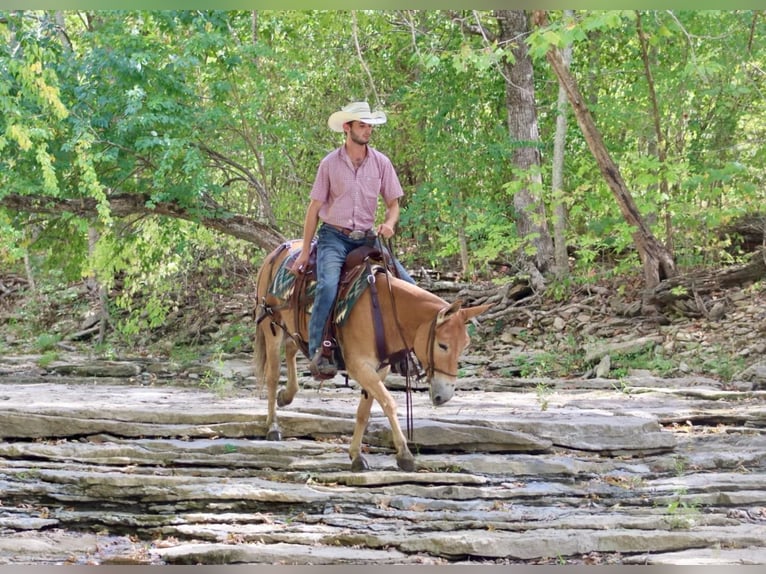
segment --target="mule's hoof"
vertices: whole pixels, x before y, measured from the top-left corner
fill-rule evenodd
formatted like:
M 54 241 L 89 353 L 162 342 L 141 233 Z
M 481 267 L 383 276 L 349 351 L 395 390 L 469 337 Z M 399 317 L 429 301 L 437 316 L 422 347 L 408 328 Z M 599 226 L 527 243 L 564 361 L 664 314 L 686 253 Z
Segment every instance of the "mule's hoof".
M 365 458 L 361 456 L 357 456 L 352 462 L 351 467 L 352 472 L 363 472 L 369 470 L 369 466 Z
M 281 441 L 282 437 L 281 432 L 277 429 L 272 429 L 266 434 L 266 439 L 270 441 Z
M 415 464 L 414 457 L 408 453 L 407 455 L 397 456 L 396 460 L 398 466 L 402 471 L 409 472 L 415 472 Z
M 277 394 L 277 403 L 278 407 L 283 407 L 290 404 L 292 401 L 292 399 L 288 400 L 285 399 L 285 389 L 281 387 Z

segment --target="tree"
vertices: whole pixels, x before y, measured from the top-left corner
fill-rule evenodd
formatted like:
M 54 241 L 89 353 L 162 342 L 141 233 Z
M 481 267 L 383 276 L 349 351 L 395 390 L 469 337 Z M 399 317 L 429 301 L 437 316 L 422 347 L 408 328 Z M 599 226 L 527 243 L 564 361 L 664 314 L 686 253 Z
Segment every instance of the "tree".
M 327 116 L 346 100 L 365 98 L 389 112 L 389 124 L 377 131 L 373 144 L 390 153 L 406 189 L 398 240 L 406 263 L 441 267 L 458 261 L 466 278 L 497 270 L 510 276 L 521 259 L 539 271 L 549 257 L 546 213 L 556 213 L 556 197 L 542 190 L 566 181 L 567 234 L 554 243 L 573 252 L 575 280 L 635 270 L 646 253 L 647 284 L 671 272 L 671 263 L 682 265 L 729 261 L 740 255 L 716 229 L 766 201 L 766 148 L 760 145 L 766 131 L 764 19 L 759 11 L 578 12 L 565 26 L 552 11 L 550 24 L 529 34 L 525 13 L 517 11 L 355 11 L 188 11 L 0 11 L 0 260 L 27 266 L 31 280 L 44 271 L 72 281 L 99 270 L 104 281 L 118 277 L 124 293 L 135 292 L 134 311 L 143 308 L 139 296 L 155 298 L 159 310 L 181 285 L 180 272 L 209 272 L 220 258 L 235 253 L 254 265 L 273 244 L 300 232 L 305 202 L 319 159 L 340 142 L 324 125 Z M 619 180 L 607 178 L 593 158 L 591 130 L 569 130 L 566 141 L 566 161 L 560 173 L 550 160 L 560 82 L 543 62 L 549 45 L 574 48 L 569 73 L 608 154 L 602 158 Z M 647 234 L 663 232 L 671 258 Z
M 557 278 L 562 279 L 569 275 L 569 268 L 568 253 L 566 241 L 566 206 L 564 200 L 564 168 L 567 122 L 567 94 L 563 87 L 559 86 L 557 101 L 556 130 L 555 130 L 551 185 L 553 196 L 552 200 L 554 219 L 553 223 L 554 233 L 554 258 L 555 264 L 554 271 Z M 571 60 L 572 48 L 571 43 L 567 43 L 562 54 L 564 65 L 568 68 Z M 572 10 L 565 10 L 566 19 L 572 19 L 573 15 Z
M 540 142 L 536 111 L 533 65 L 524 39 L 529 32 L 528 15 L 524 10 L 496 10 L 493 14 L 497 23 L 497 32 L 492 32 L 477 19 L 478 25 L 465 24 L 465 28 L 502 47 L 508 54 L 501 59 L 505 90 L 505 109 L 509 134 L 514 181 L 507 186 L 512 193 L 516 225 L 519 234 L 529 245 L 525 251 L 531 264 L 527 268 L 536 287 L 540 290 L 545 286 L 541 274 L 549 270 L 553 262 L 553 243 L 548 228 L 545 207 L 541 197 L 542 183 L 540 172 Z
M 573 77 L 569 71 L 559 48 L 552 44 L 547 49 L 546 56 L 568 97 L 569 102 L 572 107 L 579 126 L 603 176 L 611 189 L 628 224 L 634 227 L 634 241 L 643 264 L 645 287 L 650 288 L 658 285 L 660 281 L 675 275 L 675 263 L 672 255 L 654 236 L 641 215 L 621 175 L 618 167 L 611 157 Z M 545 12 L 537 11 L 534 16 L 538 26 L 544 26 L 547 19 Z

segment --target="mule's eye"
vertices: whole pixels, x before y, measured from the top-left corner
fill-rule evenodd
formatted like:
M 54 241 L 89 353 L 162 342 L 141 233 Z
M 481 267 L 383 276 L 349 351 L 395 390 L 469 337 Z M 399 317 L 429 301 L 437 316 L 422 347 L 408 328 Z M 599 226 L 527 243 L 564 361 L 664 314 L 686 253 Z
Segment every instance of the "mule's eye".
M 446 344 L 442 343 L 438 343 L 439 348 L 444 351 L 446 351 L 448 350 L 448 346 Z

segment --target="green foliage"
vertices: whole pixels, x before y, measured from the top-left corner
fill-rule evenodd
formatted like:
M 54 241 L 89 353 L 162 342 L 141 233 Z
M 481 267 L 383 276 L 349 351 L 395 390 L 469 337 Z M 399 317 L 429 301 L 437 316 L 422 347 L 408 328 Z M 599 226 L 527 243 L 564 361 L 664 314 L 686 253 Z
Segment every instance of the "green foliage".
M 59 354 L 53 350 L 48 350 L 39 357 L 37 361 L 37 365 L 41 368 L 46 368 L 49 366 L 59 358 Z
M 665 512 L 671 529 L 688 529 L 693 527 L 696 523 L 700 513 L 700 505 L 698 501 L 688 499 L 686 488 L 680 488 L 675 492 L 675 497 L 668 502 Z
M 612 384 L 612 388 L 626 395 L 630 395 L 631 391 L 631 388 L 628 382 L 621 377 L 617 382 Z
M 562 279 L 554 278 L 546 287 L 546 296 L 551 298 L 554 302 L 560 302 L 568 300 L 574 288 L 574 282 L 570 275 Z
M 677 286 L 672 287 L 670 291 L 672 295 L 676 296 L 677 297 L 684 297 L 689 295 L 688 290 L 685 286 L 681 285 L 677 285 Z
M 233 323 L 225 329 L 221 336 L 221 350 L 226 353 L 232 353 L 240 351 L 244 351 L 251 347 L 252 341 L 251 326 L 240 323 Z
M 56 348 L 56 345 L 61 341 L 61 336 L 57 334 L 41 333 L 37 338 L 35 342 L 35 347 L 37 351 L 42 352 L 47 352 L 52 350 Z
M 736 374 L 741 372 L 745 367 L 745 359 L 740 356 L 730 356 L 719 348 L 713 348 L 700 365 L 700 371 L 710 373 L 718 376 L 724 382 L 731 382 Z
M 228 396 L 232 390 L 232 382 L 224 377 L 220 372 L 220 368 L 223 363 L 222 354 L 223 353 L 219 352 L 214 362 L 215 366 L 205 370 L 201 379 L 200 386 L 205 389 L 212 392 L 220 397 Z
M 541 411 L 546 411 L 549 405 L 549 397 L 553 392 L 552 388 L 548 384 L 541 382 L 536 385 L 535 389 L 536 393 L 536 399 L 540 407 Z
M 647 347 L 638 352 L 622 354 L 613 358 L 611 376 L 618 377 L 626 376 L 630 370 L 647 370 L 658 376 L 662 377 L 671 375 L 679 367 L 676 363 L 664 356 L 659 348 L 653 347 Z
M 31 274 L 59 285 L 93 274 L 110 289 L 114 325 L 129 339 L 161 327 L 182 299 L 195 297 L 210 305 L 220 293 L 185 294 L 186 279 L 196 273 L 216 274 L 215 259 L 229 253 L 257 263 L 263 254 L 210 233 L 194 223 L 207 215 L 244 214 L 294 237 L 301 233 L 307 198 L 319 160 L 342 140 L 324 124 L 330 113 L 349 100 L 365 99 L 389 112 L 389 122 L 375 131 L 372 144 L 391 156 L 405 190 L 398 236 L 405 262 L 439 266 L 468 251 L 470 273 L 490 268 L 487 262 L 528 254 L 530 237 L 519 237 L 512 197 L 532 180 L 513 165 L 514 142 L 509 139 L 504 65 L 513 61 L 510 47 L 493 41 L 498 20 L 491 11 L 464 11 L 464 22 L 484 25 L 490 34 L 472 34 L 455 14 L 442 11 L 363 10 L 354 13 L 322 10 L 286 11 L 161 10 L 151 11 L 62 11 L 2 11 L 0 27 L 0 265 L 28 262 Z M 533 58 L 542 187 L 534 188 L 550 214 L 554 199 L 562 199 L 567 212 L 567 246 L 574 255 L 573 281 L 640 268 L 633 233 L 571 116 L 567 133 L 563 191 L 557 198 L 549 191 L 559 86 L 544 57 L 549 47 L 573 46 L 571 70 L 605 143 L 651 232 L 671 241 L 680 266 L 729 263 L 737 257 L 716 230 L 739 215 L 761 208 L 766 198 L 764 74 L 766 43 L 762 15 L 753 11 L 582 11 L 567 18 L 559 11 L 548 12 L 549 22 L 526 39 Z M 113 212 L 108 199 L 136 195 L 149 208 L 169 204 L 186 210 L 191 222 Z M 3 207 L 2 200 L 12 195 L 54 198 L 71 202 L 69 212 L 56 207 L 30 214 Z M 660 159 L 652 101 L 636 32 L 639 14 L 646 37 L 666 160 Z M 95 214 L 74 208 L 83 202 L 95 202 Z M 565 297 L 567 285 L 554 285 L 554 298 Z M 233 333 L 231 348 L 241 343 Z
M 582 353 L 576 347 L 573 340 L 570 353 L 563 354 L 554 354 L 546 352 L 541 352 L 533 354 L 520 356 L 515 362 L 515 366 L 519 368 L 520 376 L 524 378 L 543 377 L 567 377 L 579 371 L 582 366 Z

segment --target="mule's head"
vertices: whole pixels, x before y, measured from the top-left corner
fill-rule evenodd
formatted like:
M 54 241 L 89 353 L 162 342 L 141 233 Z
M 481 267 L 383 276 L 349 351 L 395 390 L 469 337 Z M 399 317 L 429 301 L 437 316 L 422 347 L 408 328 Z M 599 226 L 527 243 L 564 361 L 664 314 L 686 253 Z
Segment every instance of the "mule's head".
M 451 399 L 454 393 L 454 383 L 457 378 L 459 357 L 470 341 L 466 326 L 467 321 L 488 309 L 492 305 L 484 305 L 466 308 L 462 308 L 462 302 L 458 300 L 439 311 L 431 323 L 423 326 L 419 339 L 421 344 L 416 346 L 415 351 L 421 364 L 425 366 L 432 403 L 437 406 L 445 403 Z

